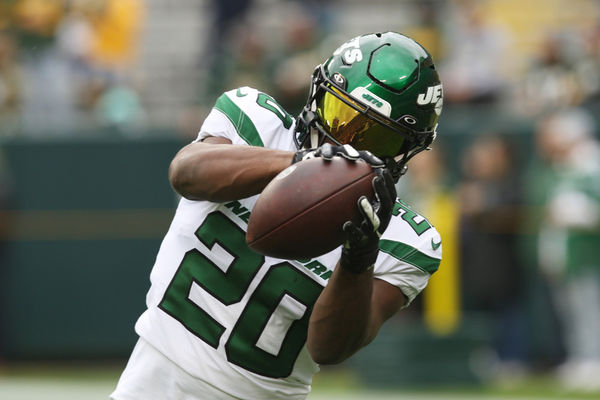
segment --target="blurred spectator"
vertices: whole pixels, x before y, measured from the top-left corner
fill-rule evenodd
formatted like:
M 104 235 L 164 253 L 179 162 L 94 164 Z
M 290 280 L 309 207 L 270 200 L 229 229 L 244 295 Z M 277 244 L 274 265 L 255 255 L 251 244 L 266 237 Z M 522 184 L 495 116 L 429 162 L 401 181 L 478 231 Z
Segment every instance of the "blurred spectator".
M 575 67 L 580 59 L 574 50 L 575 44 L 570 36 L 554 31 L 550 31 L 545 36 L 537 54 L 526 69 L 523 78 L 517 88 L 516 99 L 516 111 L 523 112 L 533 115 L 537 115 L 557 108 L 577 105 L 582 101 L 584 93 Z
M 566 341 L 567 360 L 559 369 L 559 378 L 569 389 L 586 390 L 596 390 L 600 388 L 600 318 L 600 261 L 598 250 L 600 246 L 600 144 L 595 136 L 595 125 L 593 119 L 580 108 L 550 114 L 541 121 L 536 132 L 537 146 L 547 170 L 540 193 L 544 200 L 540 215 L 538 238 L 538 254 L 540 269 L 549 281 L 562 318 L 562 323 Z
M 10 10 L 10 22 L 13 29 L 17 32 L 21 46 L 29 51 L 36 51 L 38 46 L 42 47 L 51 44 L 54 40 L 55 32 L 64 14 L 66 7 L 66 3 L 61 0 L 16 0 L 12 2 L 12 10 Z
M 61 50 L 69 59 L 72 71 L 79 79 L 77 83 L 79 107 L 85 111 L 94 113 L 100 126 L 129 127 L 140 123 L 143 116 L 141 101 L 135 89 L 131 71 L 135 64 L 138 47 L 139 36 L 145 12 L 144 3 L 140 0 L 77 0 L 72 3 L 68 16 L 64 18 L 59 33 Z
M 213 14 L 210 19 L 211 24 L 208 37 L 204 45 L 207 53 L 200 62 L 207 67 L 206 81 L 202 83 L 202 90 L 200 94 L 200 103 L 205 99 L 213 99 L 224 91 L 230 88 L 227 83 L 232 75 L 235 43 L 242 39 L 253 40 L 255 37 L 246 37 L 246 31 L 239 28 L 244 26 L 244 19 L 252 8 L 255 0 L 212 0 L 212 6 Z M 254 42 L 254 51 L 259 43 Z
M 519 261 L 518 250 L 521 195 L 521 184 L 514 168 L 516 159 L 507 138 L 494 134 L 486 134 L 475 139 L 465 154 L 462 167 L 464 176 L 458 186 L 460 207 L 460 250 L 463 304 L 466 313 L 490 316 L 493 333 L 493 346 L 499 362 L 497 372 L 501 374 L 505 372 L 516 373 L 526 365 L 527 357 L 526 351 L 525 318 L 523 307 L 524 270 Z
M 582 34 L 582 60 L 577 63 L 576 67 L 581 87 L 583 92 L 584 100 L 595 101 L 600 100 L 600 21 L 599 23 L 585 30 Z
M 445 55 L 440 65 L 440 72 L 444 85 L 444 100 L 448 103 L 492 103 L 500 100 L 506 81 L 506 70 L 510 37 L 508 31 L 490 22 L 485 13 L 485 2 L 469 0 L 455 0 L 453 9 L 457 14 L 455 18 L 451 18 L 446 34 Z
M 267 46 L 257 27 L 249 22 L 235 28 L 235 32 L 236 38 L 235 42 L 230 44 L 229 51 L 231 51 L 230 59 L 232 72 L 230 76 L 225 79 L 221 82 L 224 90 L 247 85 L 258 89 L 267 93 L 272 85 L 272 77 L 268 75 L 267 64 L 267 55 L 268 51 Z
M 197 130 L 212 107 L 214 100 L 224 92 L 236 86 L 232 81 L 236 76 L 236 67 L 240 67 L 240 74 L 245 80 L 242 85 L 250 85 L 254 82 L 257 89 L 267 91 L 268 89 L 258 87 L 263 78 L 261 74 L 266 72 L 261 68 L 264 62 L 265 52 L 264 44 L 254 26 L 246 21 L 254 5 L 254 0 L 211 0 L 210 5 L 210 12 L 207 17 L 208 31 L 204 40 L 199 43 L 201 56 L 198 61 L 198 67 L 202 72 L 196 82 L 195 97 L 191 102 L 178 111 L 176 126 L 177 132 L 192 141 L 197 135 Z
M 424 322 L 431 332 L 441 336 L 453 333 L 459 326 L 461 317 L 460 312 L 460 298 L 458 253 L 457 210 L 458 206 L 456 196 L 449 180 L 449 169 L 444 156 L 444 150 L 440 143 L 436 143 L 432 150 L 420 153 L 411 160 L 411 165 L 406 174 L 399 182 L 398 187 L 399 197 L 406 201 L 409 205 L 420 213 L 427 215 L 430 223 L 435 226 L 441 236 L 444 256 L 436 277 L 432 277 L 418 304 L 422 306 Z
M 203 54 L 202 65 L 206 70 L 201 79 L 198 103 L 182 113 L 179 122 L 180 131 L 195 137 L 199 118 L 211 108 L 212 104 L 203 104 L 206 99 L 213 99 L 226 90 L 240 86 L 250 86 L 274 96 L 284 108 L 298 113 L 305 104 L 311 77 L 298 72 L 313 68 L 329 54 L 321 54 L 319 46 L 325 31 L 330 25 L 327 0 L 294 1 L 277 3 L 277 14 L 261 15 L 267 12 L 261 6 L 269 8 L 268 4 L 258 4 L 252 0 L 213 1 L 210 34 L 204 45 L 207 54 Z M 271 15 L 275 17 L 277 21 L 269 20 Z
M 273 88 L 272 92 L 284 109 L 288 110 L 293 113 L 299 113 L 306 102 L 310 84 L 310 76 L 301 71 L 312 70 L 315 66 L 321 63 L 325 56 L 320 51 L 320 45 L 324 35 L 327 24 L 321 24 L 320 18 L 327 18 L 323 7 L 320 15 L 315 14 L 312 9 L 304 7 L 300 3 L 293 2 L 288 6 L 287 13 L 292 16 L 284 26 L 283 41 L 281 49 L 277 50 L 270 60 L 271 77 Z
M 443 33 L 441 28 L 442 24 L 442 18 L 444 18 L 447 10 L 443 7 L 439 1 L 435 0 L 423 0 L 415 3 L 416 12 L 418 17 L 414 24 L 404 30 L 408 36 L 412 37 L 425 47 L 436 61 L 443 59 L 443 48 L 444 44 Z
M 15 56 L 16 51 L 13 37 L 8 32 L 0 31 L 0 118 L 8 114 L 13 113 L 18 109 L 20 100 L 19 76 L 18 67 L 16 63 Z
M 129 80 L 137 47 L 137 41 L 144 10 L 142 0 L 76 0 L 67 2 L 63 0 L 15 0 L 3 5 L 4 16 L 0 22 L 6 31 L 14 37 L 17 45 L 12 47 L 6 34 L 0 34 L 0 113 L 9 106 L 12 113 L 18 111 L 21 130 L 29 135 L 65 134 L 74 129 L 89 125 L 88 119 L 103 93 Z
M 114 128 L 120 132 L 131 134 L 140 134 L 140 128 L 144 126 L 145 113 L 138 95 L 132 88 L 125 83 L 117 82 L 103 89 L 102 93 L 96 101 L 95 112 L 100 126 Z
M 144 0 L 114 0 L 90 1 L 78 0 L 83 5 L 88 5 L 88 16 L 93 32 L 93 42 L 90 57 L 92 65 L 97 69 L 113 75 L 122 76 L 133 66 L 137 55 L 139 37 L 145 13 Z
M 22 96 L 21 121 L 26 132 L 34 134 L 46 133 L 50 131 L 61 132 L 75 121 L 75 93 L 71 84 L 68 65 L 61 56 L 56 45 L 56 33 L 66 9 L 65 2 L 58 0 L 15 0 L 11 15 L 11 27 L 18 41 L 19 47 L 18 60 L 22 75 Z

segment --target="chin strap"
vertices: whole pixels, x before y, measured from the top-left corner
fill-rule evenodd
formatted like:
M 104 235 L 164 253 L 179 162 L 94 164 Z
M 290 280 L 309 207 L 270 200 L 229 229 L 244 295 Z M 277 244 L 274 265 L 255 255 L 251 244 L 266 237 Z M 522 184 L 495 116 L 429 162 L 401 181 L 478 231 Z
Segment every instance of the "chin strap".
M 319 146 L 320 145 L 319 141 L 319 135 L 317 130 L 309 128 L 310 133 L 309 131 L 310 138 L 309 136 L 310 142 L 310 146 L 314 148 Z
M 407 164 L 409 160 L 421 152 L 430 150 L 430 145 L 435 139 L 437 134 L 435 130 L 433 132 L 421 133 L 422 136 L 417 144 L 412 145 L 410 150 L 409 150 L 402 155 L 401 159 L 397 161 L 395 158 L 389 157 L 384 160 L 386 167 L 390 170 L 395 183 L 406 173 L 408 168 Z
M 398 181 L 406 172 L 408 168 L 404 160 L 404 156 L 401 161 L 397 161 L 392 157 L 384 158 L 385 168 L 389 170 L 394 182 L 398 182 Z
M 306 106 L 297 118 L 295 136 L 294 138 L 298 149 L 315 147 L 319 147 L 317 146 L 311 145 L 312 140 L 311 136 L 311 125 L 313 125 L 316 118 L 315 113 L 309 110 Z

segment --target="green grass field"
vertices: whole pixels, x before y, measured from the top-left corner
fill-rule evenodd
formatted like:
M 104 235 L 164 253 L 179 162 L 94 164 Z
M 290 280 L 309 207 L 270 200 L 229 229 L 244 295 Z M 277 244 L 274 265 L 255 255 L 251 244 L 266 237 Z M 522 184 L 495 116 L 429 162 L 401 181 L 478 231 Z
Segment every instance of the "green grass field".
M 364 387 L 349 370 L 339 369 L 326 369 L 316 376 L 309 400 L 431 400 L 453 400 L 474 399 L 495 400 L 600 399 L 600 393 L 569 393 L 562 391 L 550 377 L 530 378 L 508 386 L 438 388 L 432 389 L 422 388 L 377 390 L 373 388 Z M 117 380 L 124 363 L 116 362 L 99 365 L 77 364 L 35 364 L 31 363 L 6 366 L 0 371 L 0 399 L 5 400 L 106 400 Z

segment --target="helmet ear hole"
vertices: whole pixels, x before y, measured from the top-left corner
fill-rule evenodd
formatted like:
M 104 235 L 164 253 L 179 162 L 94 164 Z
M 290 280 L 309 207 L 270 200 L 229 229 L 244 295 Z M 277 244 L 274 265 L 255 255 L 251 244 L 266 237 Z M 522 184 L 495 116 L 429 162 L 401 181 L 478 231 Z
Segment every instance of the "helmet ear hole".
M 345 91 L 347 90 L 347 82 L 344 76 L 340 73 L 337 72 L 332 75 L 332 81 L 341 89 Z
M 399 120 L 399 122 L 407 124 L 412 126 L 416 125 L 418 121 L 417 120 L 415 117 L 408 115 L 403 115 Z

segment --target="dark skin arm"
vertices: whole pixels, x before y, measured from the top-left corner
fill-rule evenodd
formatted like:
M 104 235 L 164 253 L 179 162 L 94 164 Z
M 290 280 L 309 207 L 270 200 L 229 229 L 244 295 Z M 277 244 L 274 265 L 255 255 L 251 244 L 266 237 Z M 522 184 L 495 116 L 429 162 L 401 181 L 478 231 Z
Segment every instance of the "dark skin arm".
M 399 310 L 406 300 L 401 291 L 396 287 L 382 280 L 374 278 L 371 269 L 359 274 L 346 271 L 338 265 L 314 306 L 308 327 L 307 347 L 314 361 L 323 364 L 332 364 L 342 362 L 374 339 L 382 324 Z M 232 145 L 226 138 L 208 137 L 204 141 L 190 144 L 181 149 L 170 164 L 169 179 L 174 189 L 184 197 L 193 200 L 206 200 L 218 202 L 241 199 L 261 192 L 271 179 L 291 164 L 294 153 L 285 151 L 257 147 Z
M 269 182 L 281 171 L 290 165 L 294 152 L 285 151 L 249 146 L 232 145 L 228 139 L 216 137 L 208 137 L 204 141 L 192 143 L 182 148 L 172 160 L 169 170 L 169 179 L 173 188 L 182 196 L 191 200 L 207 200 L 217 202 L 221 202 L 245 198 L 260 193 Z
M 374 339 L 383 323 L 397 312 L 406 301 L 404 294 L 396 287 L 382 280 L 373 277 L 372 269 L 356 275 L 345 270 L 338 265 L 314 306 L 309 325 L 307 341 L 307 347 L 314 361 L 321 364 L 334 364 L 342 362 Z

